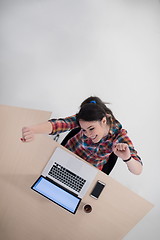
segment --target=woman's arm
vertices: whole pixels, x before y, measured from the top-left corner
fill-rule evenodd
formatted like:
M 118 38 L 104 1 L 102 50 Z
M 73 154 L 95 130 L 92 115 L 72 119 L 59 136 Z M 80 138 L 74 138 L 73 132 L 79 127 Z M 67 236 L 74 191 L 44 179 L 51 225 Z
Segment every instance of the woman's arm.
M 74 115 L 69 117 L 57 119 L 50 119 L 49 121 L 39 124 L 28 127 L 23 127 L 22 130 L 22 139 L 20 139 L 24 142 L 29 142 L 33 140 L 35 134 L 54 134 L 64 132 L 72 129 L 78 126 L 77 122 L 76 121 L 76 116 Z
M 34 139 L 34 135 L 37 134 L 50 134 L 52 131 L 52 126 L 51 122 L 48 121 L 46 122 L 35 125 L 27 127 L 23 127 L 22 130 L 22 136 L 21 140 L 24 142 L 29 142 L 33 140 Z
M 143 167 L 141 163 L 137 161 L 133 158 L 130 159 L 132 160 L 127 161 L 126 164 L 130 172 L 131 172 L 136 175 L 140 175 L 142 173 Z
M 113 149 L 114 153 L 119 157 L 126 163 L 129 170 L 131 172 L 134 174 L 139 175 L 141 174 L 143 167 L 141 163 L 142 162 L 138 162 L 140 161 L 134 159 L 131 155 L 130 148 L 129 150 L 128 144 L 124 143 L 116 143 L 118 144 L 114 144 Z M 126 161 L 127 159 L 131 159 L 130 160 Z

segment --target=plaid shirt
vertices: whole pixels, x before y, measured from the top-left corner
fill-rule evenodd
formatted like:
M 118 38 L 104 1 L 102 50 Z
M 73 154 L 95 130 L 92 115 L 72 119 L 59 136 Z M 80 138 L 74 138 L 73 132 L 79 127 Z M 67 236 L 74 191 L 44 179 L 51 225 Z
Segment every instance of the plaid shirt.
M 104 165 L 108 160 L 110 155 L 113 151 L 112 148 L 114 143 L 127 143 L 129 147 L 131 154 L 132 158 L 133 158 L 138 161 L 142 164 L 142 162 L 135 149 L 130 139 L 127 135 L 127 131 L 124 129 L 122 129 L 122 126 L 117 120 L 111 127 L 109 132 L 107 136 L 103 137 L 98 143 L 93 143 L 91 139 L 86 137 L 81 130 L 74 136 L 70 139 L 68 141 L 65 147 L 99 169 L 102 170 L 102 169 Z M 55 134 L 65 132 L 65 131 L 73 129 L 79 126 L 76 121 L 76 115 L 62 119 L 54 119 L 48 120 L 51 122 L 52 126 L 52 133 L 50 134 Z

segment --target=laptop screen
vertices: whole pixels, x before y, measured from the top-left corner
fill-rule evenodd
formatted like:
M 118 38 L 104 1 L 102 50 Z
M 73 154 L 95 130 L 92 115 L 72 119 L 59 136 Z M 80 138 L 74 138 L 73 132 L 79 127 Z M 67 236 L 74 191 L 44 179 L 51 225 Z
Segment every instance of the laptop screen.
M 80 203 L 81 199 L 73 194 L 68 192 L 68 191 L 63 189 L 42 176 L 40 176 L 31 188 L 35 191 L 39 193 L 50 200 L 67 210 L 72 213 L 75 214 L 78 207 Z

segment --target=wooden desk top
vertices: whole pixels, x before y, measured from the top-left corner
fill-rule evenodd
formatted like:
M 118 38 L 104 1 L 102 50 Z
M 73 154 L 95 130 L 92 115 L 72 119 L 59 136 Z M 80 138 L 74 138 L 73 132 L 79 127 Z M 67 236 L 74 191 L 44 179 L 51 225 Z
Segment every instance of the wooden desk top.
M 21 135 L 21 127 L 27 125 L 34 124 L 48 120 L 51 114 L 50 112 L 20 108 L 0 105 L 0 184 L 0 233 L 1 239 L 8 240 L 75 240 L 79 240 L 83 239 L 88 240 L 120 240 L 142 219 L 153 206 L 150 202 L 147 201 L 102 172 L 98 171 L 96 178 L 82 201 L 76 214 L 72 214 L 31 190 L 30 187 L 39 176 L 43 168 L 53 153 L 58 143 L 54 142 L 51 137 L 43 135 L 37 135 L 33 142 L 24 144 L 20 141 Z M 97 179 L 107 184 L 98 200 L 93 199 L 89 195 Z M 93 208 L 92 212 L 87 214 L 83 210 L 83 205 L 88 202 Z

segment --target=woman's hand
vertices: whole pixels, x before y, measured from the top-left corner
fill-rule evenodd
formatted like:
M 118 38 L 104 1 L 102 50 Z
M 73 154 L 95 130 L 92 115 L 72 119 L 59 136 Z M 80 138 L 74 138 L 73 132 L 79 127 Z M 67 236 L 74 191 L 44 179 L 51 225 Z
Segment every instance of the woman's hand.
M 48 134 L 52 133 L 52 126 L 51 122 L 48 121 L 46 122 L 35 125 L 33 125 L 29 127 L 23 127 L 22 130 L 22 136 L 21 141 L 25 142 L 29 142 L 33 140 L 36 133 L 37 134 Z
M 34 138 L 34 132 L 32 128 L 28 127 L 23 127 L 22 130 L 22 136 L 21 141 L 24 142 L 29 142 L 33 140 Z
M 126 160 L 130 158 L 131 156 L 130 150 L 128 146 L 128 144 L 124 143 L 118 143 L 113 145 L 113 151 L 115 154 L 116 155 L 122 159 L 122 160 Z M 130 172 L 132 172 L 132 173 L 137 175 L 141 174 L 142 170 L 142 165 L 141 163 L 137 161 L 132 158 L 130 159 L 132 160 L 127 161 L 126 164 Z
M 128 144 L 124 143 L 117 143 L 113 145 L 113 151 L 115 155 L 116 155 L 123 160 L 125 160 L 129 159 L 131 155 L 130 150 L 128 146 Z

